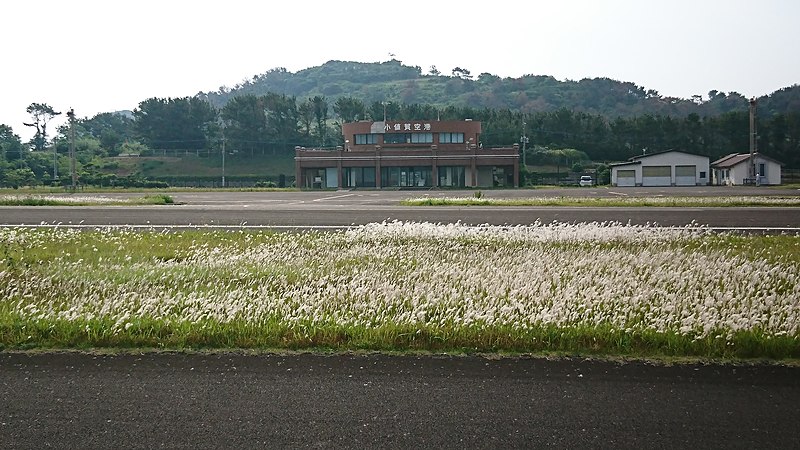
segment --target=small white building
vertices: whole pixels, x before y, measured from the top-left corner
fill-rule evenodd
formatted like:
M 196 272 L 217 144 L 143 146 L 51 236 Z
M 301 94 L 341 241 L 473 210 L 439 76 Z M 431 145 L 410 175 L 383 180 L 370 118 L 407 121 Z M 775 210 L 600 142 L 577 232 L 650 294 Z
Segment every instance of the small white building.
M 715 185 L 744 185 L 748 184 L 765 185 L 780 185 L 782 180 L 781 169 L 782 163 L 757 152 L 753 154 L 753 165 L 755 169 L 755 178 L 750 168 L 750 153 L 730 154 L 716 161 L 711 164 L 712 172 L 712 183 Z
M 611 164 L 611 185 L 616 186 L 685 186 L 708 185 L 710 181 L 708 157 L 674 150 L 648 154 L 631 158 L 628 162 Z

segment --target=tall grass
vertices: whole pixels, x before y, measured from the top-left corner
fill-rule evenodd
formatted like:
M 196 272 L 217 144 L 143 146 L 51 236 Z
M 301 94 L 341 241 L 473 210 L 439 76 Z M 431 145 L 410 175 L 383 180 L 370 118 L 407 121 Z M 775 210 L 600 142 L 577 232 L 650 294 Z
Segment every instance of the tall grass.
M 529 227 L 483 227 L 392 222 L 333 232 L 281 233 L 243 231 L 145 233 L 108 227 L 91 231 L 7 228 L 0 230 L 0 345 L 10 348 L 152 347 L 157 348 L 298 348 L 443 351 L 458 352 L 550 352 L 634 356 L 680 356 L 783 359 L 800 357 L 800 238 L 796 236 L 751 236 L 716 234 L 700 229 L 665 229 L 614 224 L 535 224 Z

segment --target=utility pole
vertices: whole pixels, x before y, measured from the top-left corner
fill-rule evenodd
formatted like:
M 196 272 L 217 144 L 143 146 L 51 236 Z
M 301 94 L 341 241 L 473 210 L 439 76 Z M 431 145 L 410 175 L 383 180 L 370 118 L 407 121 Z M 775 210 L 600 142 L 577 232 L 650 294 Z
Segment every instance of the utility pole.
M 69 129 L 70 137 L 69 150 L 70 160 L 71 182 L 71 188 L 73 192 L 76 190 L 77 180 L 76 166 L 75 155 L 75 131 L 74 127 L 75 117 L 74 111 L 71 107 L 67 114 L 69 119 Z
M 57 142 L 54 138 L 53 143 L 54 162 L 53 165 L 53 179 L 54 181 L 58 180 L 58 161 L 57 146 Z
M 226 187 L 225 186 L 225 159 L 226 147 L 225 128 L 225 124 L 226 123 L 222 122 L 222 188 Z
M 755 97 L 751 97 L 749 104 L 750 135 L 749 150 L 749 176 L 755 185 L 756 174 L 754 156 L 757 150 L 756 147 L 756 104 L 757 102 Z
M 523 134 L 520 140 L 523 145 L 522 155 L 523 157 L 523 166 L 527 168 L 526 155 L 526 146 L 529 141 L 529 139 L 526 134 L 526 123 L 527 122 L 523 121 Z

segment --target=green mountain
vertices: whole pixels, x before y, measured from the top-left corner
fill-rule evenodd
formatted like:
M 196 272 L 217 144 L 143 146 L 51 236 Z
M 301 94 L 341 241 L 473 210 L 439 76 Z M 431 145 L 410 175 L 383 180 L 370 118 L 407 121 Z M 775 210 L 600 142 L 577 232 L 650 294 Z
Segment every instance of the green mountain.
M 382 63 L 367 63 L 343 61 L 330 61 L 322 65 L 292 73 L 283 68 L 272 69 L 232 88 L 222 88 L 215 92 L 201 93 L 216 107 L 224 106 L 230 98 L 246 94 L 263 95 L 269 92 L 288 95 L 303 99 L 322 95 L 332 103 L 340 97 L 354 97 L 368 104 L 379 100 L 406 104 L 501 109 L 530 113 L 556 111 L 563 108 L 612 118 L 637 116 L 645 114 L 678 117 L 694 113 L 700 116 L 716 116 L 727 112 L 747 110 L 747 99 L 737 92 L 726 93 L 713 90 L 704 97 L 696 96 L 690 99 L 662 96 L 656 90 L 607 78 L 588 78 L 577 81 L 560 81 L 551 76 L 527 75 L 517 78 L 502 78 L 485 72 L 473 77 L 467 69 L 454 68 L 451 75 L 440 74 L 435 68 L 425 75 L 419 66 L 404 66 L 401 61 L 393 59 Z M 758 99 L 759 115 L 800 111 L 800 86 L 795 84 Z
M 133 186 L 149 182 L 198 185 L 221 182 L 223 172 L 228 185 L 256 182 L 284 185 L 294 174 L 294 146 L 329 147 L 343 144 L 338 122 L 363 118 L 404 120 L 417 119 L 463 120 L 467 118 L 482 121 L 481 145 L 506 146 L 526 139 L 525 157 L 530 166 L 535 166 L 569 166 L 583 161 L 606 162 L 622 161 L 642 153 L 678 149 L 716 159 L 730 153 L 748 151 L 750 140 L 748 99 L 735 92 L 710 91 L 707 96 L 685 99 L 661 96 L 656 90 L 606 78 L 560 81 L 552 77 L 528 75 L 517 78 L 502 78 L 485 72 L 474 77 L 467 69 L 455 67 L 448 76 L 432 68 L 426 75 L 419 68 L 394 60 L 378 63 L 332 61 L 294 73 L 278 67 L 236 86 L 185 98 L 148 98 L 130 113 L 104 113 L 76 121 L 74 134 L 79 183 Z M 57 170 L 63 183 L 70 170 L 68 127 L 61 127 L 55 137 L 55 150 L 22 143 L 10 127 L 0 124 L 0 187 L 51 183 Z M 758 151 L 785 163 L 785 169 L 800 169 L 800 86 L 794 84 L 758 99 L 757 144 Z

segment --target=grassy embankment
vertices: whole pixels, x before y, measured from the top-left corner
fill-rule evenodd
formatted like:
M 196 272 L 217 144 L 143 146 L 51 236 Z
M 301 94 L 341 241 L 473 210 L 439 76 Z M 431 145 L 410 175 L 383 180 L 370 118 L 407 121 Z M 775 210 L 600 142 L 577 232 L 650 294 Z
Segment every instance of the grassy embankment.
M 516 228 L 396 223 L 371 225 L 344 232 L 275 233 L 238 231 L 145 233 L 114 229 L 81 232 L 65 229 L 0 229 L 0 347 L 11 349 L 117 348 L 192 349 L 285 349 L 532 353 L 640 357 L 767 358 L 779 360 L 800 358 L 800 236 L 745 236 L 615 225 L 543 225 Z
M 204 156 L 189 153 L 176 156 L 165 156 L 157 155 L 146 157 L 123 157 L 107 158 L 104 171 L 122 177 L 136 174 L 144 178 L 168 180 L 173 179 L 180 180 L 221 178 L 222 172 L 222 161 L 220 155 Z M 226 178 L 230 180 L 247 179 L 277 180 L 281 174 L 293 177 L 295 172 L 294 155 L 250 154 L 246 152 L 226 155 L 224 170 Z

